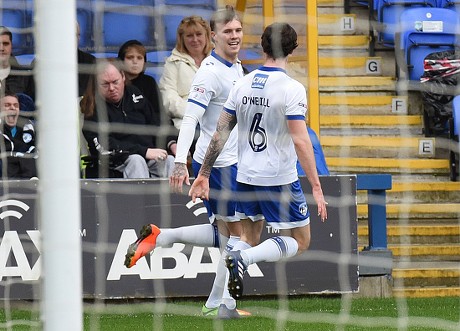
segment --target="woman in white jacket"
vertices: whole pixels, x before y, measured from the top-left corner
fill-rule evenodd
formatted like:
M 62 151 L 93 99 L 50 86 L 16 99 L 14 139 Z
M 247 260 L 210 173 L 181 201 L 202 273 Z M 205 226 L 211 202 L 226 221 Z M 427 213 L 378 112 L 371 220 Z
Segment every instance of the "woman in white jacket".
M 213 47 L 211 39 L 211 31 L 208 23 L 201 16 L 190 16 L 183 19 L 178 27 L 176 45 L 171 54 L 166 60 L 163 74 L 159 82 L 159 86 L 164 106 L 164 108 L 172 119 L 176 128 L 180 129 L 183 116 L 185 112 L 188 96 L 194 75 L 200 66 L 203 59 L 209 55 Z

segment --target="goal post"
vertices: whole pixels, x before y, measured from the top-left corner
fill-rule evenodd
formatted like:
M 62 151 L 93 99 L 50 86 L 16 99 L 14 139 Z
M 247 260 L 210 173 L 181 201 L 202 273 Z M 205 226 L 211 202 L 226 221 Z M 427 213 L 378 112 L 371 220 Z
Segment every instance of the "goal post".
M 82 290 L 80 220 L 79 153 L 78 130 L 79 126 L 77 108 L 77 50 L 75 0 L 64 1 L 60 0 L 35 0 L 35 32 L 36 54 L 35 77 L 37 89 L 37 105 L 39 110 L 38 129 L 40 133 L 38 166 L 40 171 L 39 186 L 39 221 L 41 233 L 42 287 L 41 314 L 44 330 L 82 330 Z

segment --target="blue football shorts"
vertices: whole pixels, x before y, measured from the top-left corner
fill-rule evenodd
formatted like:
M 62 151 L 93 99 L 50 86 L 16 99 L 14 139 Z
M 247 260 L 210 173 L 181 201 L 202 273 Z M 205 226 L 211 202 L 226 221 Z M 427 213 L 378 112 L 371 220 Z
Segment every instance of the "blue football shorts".
M 237 164 L 226 167 L 218 168 L 213 167 L 209 180 L 210 191 L 209 200 L 202 200 L 207 210 L 210 221 L 212 224 L 214 222 L 215 218 L 223 220 L 227 222 L 233 222 L 241 220 L 236 215 L 236 202 L 233 200 L 235 195 L 236 187 Z M 202 165 L 193 159 L 192 167 L 196 178 Z
M 248 218 L 254 221 L 265 219 L 268 225 L 276 229 L 290 229 L 304 226 L 310 223 L 310 215 L 304 194 L 301 187 L 299 180 L 290 184 L 275 186 L 259 186 L 237 183 L 237 215 L 241 219 Z

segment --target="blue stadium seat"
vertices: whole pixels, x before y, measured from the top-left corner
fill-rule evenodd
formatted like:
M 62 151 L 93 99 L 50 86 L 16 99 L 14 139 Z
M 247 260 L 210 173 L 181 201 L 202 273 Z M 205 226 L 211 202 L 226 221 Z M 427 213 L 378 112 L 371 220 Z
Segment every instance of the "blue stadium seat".
M 460 130 L 460 96 L 456 96 L 453 100 L 453 122 L 454 126 L 453 127 L 453 131 L 454 135 L 458 138 Z
M 450 131 L 449 137 L 450 136 L 452 142 L 449 154 L 450 172 L 450 177 L 452 181 L 456 181 L 458 176 L 459 161 L 460 155 L 460 145 L 459 141 L 460 123 L 460 94 L 459 96 L 454 97 L 452 105 L 452 112 L 453 118 L 449 121 Z
M 154 65 L 150 63 L 147 63 L 145 74 L 150 76 L 153 77 L 156 81 L 158 83 L 163 73 L 164 67 L 163 65 Z
M 171 55 L 171 51 L 165 51 L 159 50 L 161 51 L 155 51 L 149 52 L 146 54 L 147 60 L 147 62 L 154 64 L 161 64 L 161 65 L 165 63 L 165 59 Z
M 12 32 L 13 38 L 13 54 L 33 53 L 33 46 L 31 42 L 32 35 L 31 31 L 32 25 L 32 20 L 27 9 L 25 1 L 20 1 L 12 0 L 10 1 L 3 1 L 0 10 L 0 25 L 7 27 Z
M 458 13 L 460 13 L 460 0 L 439 0 L 438 7 L 443 8 L 450 9 L 455 11 Z
M 154 29 L 154 17 L 153 6 L 144 6 L 130 5 L 107 3 L 102 13 L 96 13 L 102 22 L 103 44 L 103 49 L 96 48 L 96 51 L 105 51 L 103 52 L 117 51 L 122 44 L 128 40 L 133 39 L 139 40 L 148 49 L 153 49 L 156 44 Z
M 217 1 L 215 0 L 164 0 L 164 4 L 167 5 L 171 5 L 176 6 L 178 5 L 196 7 L 194 6 L 207 7 L 216 10 L 217 8 Z
M 183 18 L 191 15 L 195 15 L 200 16 L 206 20 L 209 21 L 214 11 L 211 9 L 194 7 L 194 11 L 191 11 L 189 6 L 175 6 L 174 9 L 162 15 L 162 22 L 164 26 L 164 36 L 167 50 L 171 50 L 175 47 L 176 41 L 176 36 L 177 28 Z M 170 15 L 169 12 L 173 12 Z
M 395 35 L 398 31 L 401 13 L 407 8 L 418 7 L 430 7 L 432 8 L 437 7 L 437 0 L 374 0 L 377 1 L 376 7 L 377 11 L 377 22 L 381 25 L 378 29 L 378 40 L 383 46 L 394 47 L 395 39 Z
M 145 6 L 151 6 L 155 5 L 155 0 L 106 0 L 106 1 L 114 3 L 122 4 L 133 5 L 140 6 L 138 5 Z M 96 0 L 91 0 L 94 1 Z
M 460 26 L 459 17 L 455 11 L 442 8 L 424 8 L 420 7 L 407 9 L 400 15 L 400 32 L 396 35 L 397 45 L 397 49 L 398 65 L 406 74 L 408 80 L 419 81 L 424 71 L 424 60 L 427 55 L 436 52 L 454 49 L 456 44 L 458 43 L 457 32 Z
M 91 50 L 94 45 L 93 44 L 92 32 L 93 28 L 93 19 L 92 2 L 89 0 L 76 0 L 76 10 L 77 20 L 80 26 L 80 38 L 79 47 L 84 50 Z
M 93 52 L 95 53 L 90 53 L 97 58 L 116 58 L 118 56 L 118 52 Z
M 35 57 L 35 54 L 21 54 L 19 55 L 15 55 L 15 57 L 18 63 L 23 66 L 30 66 L 32 63 Z

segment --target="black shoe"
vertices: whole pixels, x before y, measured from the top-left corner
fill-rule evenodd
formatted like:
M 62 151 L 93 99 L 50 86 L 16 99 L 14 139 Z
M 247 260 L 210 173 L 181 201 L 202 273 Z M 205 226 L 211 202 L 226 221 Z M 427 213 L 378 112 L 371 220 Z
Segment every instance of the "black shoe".
M 241 299 L 243 292 L 243 278 L 244 274 L 247 270 L 247 266 L 244 263 L 240 254 L 240 251 L 230 251 L 225 259 L 227 269 L 229 270 L 229 274 L 228 289 L 231 296 L 236 300 Z

